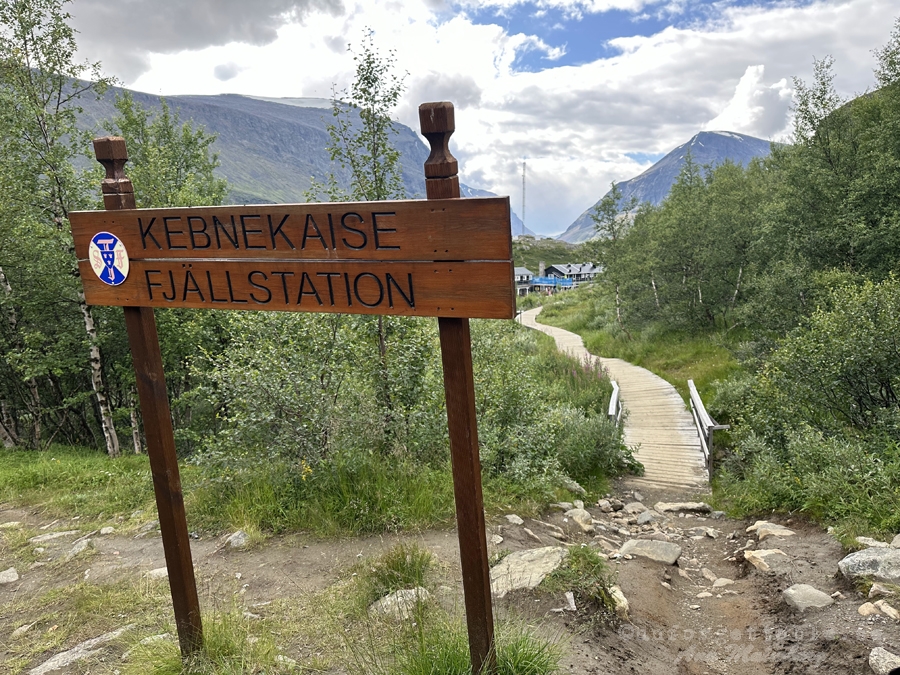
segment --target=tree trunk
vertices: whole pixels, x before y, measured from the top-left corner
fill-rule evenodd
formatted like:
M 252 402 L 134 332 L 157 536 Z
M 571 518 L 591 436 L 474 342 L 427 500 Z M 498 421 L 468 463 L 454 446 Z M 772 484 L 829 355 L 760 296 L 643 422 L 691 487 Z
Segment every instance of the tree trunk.
M 661 309 L 658 294 L 658 290 L 655 281 L 654 277 L 651 273 L 651 284 L 654 292 L 655 302 L 657 309 Z
M 9 415 L 6 401 L 0 401 L 0 440 L 6 448 L 12 448 L 17 444 L 17 440 L 13 426 Z
M 738 297 L 741 285 L 743 267 L 742 264 L 739 268 L 739 272 L 734 293 L 730 304 L 732 313 L 734 310 L 735 304 Z
M 90 363 L 92 384 L 100 413 L 102 427 L 108 455 L 112 458 L 120 457 L 120 449 L 117 434 L 113 423 L 111 409 L 106 392 L 106 386 L 103 378 L 102 367 L 102 359 L 96 329 L 93 318 L 91 308 L 86 304 L 83 292 L 79 292 L 79 303 L 84 319 L 85 328 L 89 339 L 90 349 Z
M 130 412 L 131 422 L 134 454 L 142 454 L 142 447 L 141 436 L 137 412 L 137 403 L 135 391 L 132 388 L 131 395 L 131 414 Z
M 39 449 L 41 445 L 42 429 L 42 415 L 40 395 L 36 379 L 32 376 L 27 382 L 31 398 L 29 406 L 32 417 L 32 434 L 34 447 Z M 18 332 L 18 317 L 14 306 L 10 304 L 7 317 L 14 343 L 18 347 L 22 346 Z M 0 269 L 0 284 L 10 301 L 12 296 L 12 288 L 1 267 Z

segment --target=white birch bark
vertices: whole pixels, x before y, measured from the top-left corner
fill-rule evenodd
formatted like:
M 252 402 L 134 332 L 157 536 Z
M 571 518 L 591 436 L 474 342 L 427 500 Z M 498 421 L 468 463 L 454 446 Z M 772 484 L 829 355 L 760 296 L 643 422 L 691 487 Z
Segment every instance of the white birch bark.
M 106 444 L 108 455 L 114 458 L 120 456 L 119 442 L 113 422 L 111 410 L 106 392 L 106 388 L 102 373 L 102 362 L 96 329 L 90 307 L 86 304 L 83 292 L 79 292 L 79 303 L 84 320 L 85 328 L 88 335 L 90 347 L 90 357 L 91 379 L 101 417 L 101 424 Z

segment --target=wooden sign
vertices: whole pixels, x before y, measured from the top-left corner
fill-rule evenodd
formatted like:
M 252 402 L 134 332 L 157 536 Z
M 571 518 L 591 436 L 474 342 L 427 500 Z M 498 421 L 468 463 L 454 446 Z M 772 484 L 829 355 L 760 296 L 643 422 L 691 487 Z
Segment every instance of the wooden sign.
M 181 653 L 187 659 L 203 647 L 203 631 L 165 379 L 153 307 L 183 307 L 437 316 L 438 320 L 472 673 L 496 673 L 492 608 L 477 429 L 469 318 L 513 318 L 515 305 L 508 198 L 460 199 L 457 162 L 447 147 L 455 127 L 452 103 L 423 103 L 419 109 L 421 129 L 432 148 L 424 167 L 428 201 L 407 201 L 135 210 L 133 187 L 123 170 L 128 157 L 125 142 L 120 136 L 94 139 L 95 156 L 107 171 L 101 186 L 106 212 L 71 212 L 70 219 L 87 303 L 123 306 L 142 414 Z
M 70 218 L 87 304 L 128 306 L 330 312 L 392 315 L 488 318 L 512 318 L 515 306 L 508 198 L 478 198 L 465 200 L 405 201 L 126 210 L 70 213 Z

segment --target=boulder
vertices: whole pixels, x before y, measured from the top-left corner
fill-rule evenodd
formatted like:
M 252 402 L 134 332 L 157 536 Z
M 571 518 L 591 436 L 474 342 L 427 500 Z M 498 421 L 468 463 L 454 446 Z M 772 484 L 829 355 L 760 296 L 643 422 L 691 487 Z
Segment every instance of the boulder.
M 900 549 L 900 533 L 893 538 L 893 539 L 890 545 L 892 548 L 896 548 Z
M 237 549 L 241 549 L 246 548 L 249 543 L 249 536 L 244 530 L 238 530 L 228 537 L 225 542 L 230 548 Z
M 18 571 L 13 567 L 11 567 L 1 572 L 0 573 L 0 585 L 4 585 L 6 584 L 13 583 L 19 579 Z
M 708 504 L 701 502 L 683 502 L 675 503 L 657 502 L 653 509 L 660 513 L 670 512 L 677 513 L 701 513 L 706 514 L 711 513 L 712 509 Z
M 820 609 L 828 606 L 834 603 L 834 599 L 829 595 L 807 584 L 795 584 L 784 591 L 782 595 L 787 604 L 796 610 L 802 612 L 812 609 Z
M 492 593 L 495 597 L 502 598 L 510 591 L 518 589 L 532 589 L 538 586 L 546 576 L 556 570 L 563 562 L 567 556 L 568 551 L 565 547 L 551 546 L 511 553 L 492 568 L 490 572 Z
M 591 534 L 595 531 L 591 514 L 583 508 L 576 508 L 565 512 L 565 516 L 575 523 L 582 533 Z
M 633 539 L 628 541 L 621 547 L 620 552 L 623 555 L 627 555 L 638 556 L 669 565 L 675 565 L 682 552 L 682 548 L 674 543 L 651 540 L 641 540 Z
M 524 525 L 524 520 L 515 514 L 510 514 L 505 516 L 506 520 L 513 525 Z
M 874 604 L 870 602 L 866 602 L 859 606 L 857 611 L 859 615 L 864 617 L 878 615 L 881 613 Z
M 900 667 L 900 657 L 880 647 L 876 647 L 870 652 L 869 661 L 869 666 L 876 675 L 889 675 L 895 669 Z
M 890 548 L 890 544 L 871 538 L 862 536 L 858 536 L 855 540 L 857 543 L 868 548 Z
M 636 515 L 648 510 L 646 506 L 639 502 L 632 502 L 625 505 L 623 509 L 626 512 L 631 514 Z
M 420 586 L 413 589 L 402 589 L 383 597 L 372 604 L 368 610 L 370 614 L 377 614 L 390 617 L 399 620 L 407 619 L 412 617 L 417 603 L 425 601 L 430 597 L 429 592 Z
M 772 571 L 776 572 L 784 570 L 790 563 L 790 559 L 784 552 L 779 549 L 760 549 L 758 550 L 745 550 L 743 554 L 746 561 L 753 565 L 756 569 L 762 572 L 767 572 Z
M 747 533 L 751 533 L 755 532 L 760 542 L 770 537 L 783 537 L 792 536 L 797 533 L 781 525 L 764 521 L 757 521 L 755 524 L 747 528 Z
M 900 584 L 900 549 L 890 548 L 869 548 L 848 555 L 838 563 L 839 570 L 847 578 L 852 581 L 860 579 L 869 579 L 897 585 Z

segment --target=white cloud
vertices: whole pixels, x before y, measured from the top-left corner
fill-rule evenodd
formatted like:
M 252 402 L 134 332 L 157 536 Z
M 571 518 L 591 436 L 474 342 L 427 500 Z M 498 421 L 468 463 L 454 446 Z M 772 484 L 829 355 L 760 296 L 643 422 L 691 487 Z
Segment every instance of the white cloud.
M 727 130 L 740 132 L 766 139 L 776 140 L 784 136 L 789 125 L 789 114 L 793 91 L 784 78 L 771 85 L 766 85 L 763 80 L 765 72 L 765 65 L 748 66 L 736 87 L 734 95 L 721 112 L 703 127 L 708 130 Z
M 417 107 L 424 100 L 451 100 L 457 103 L 457 130 L 451 144 L 460 161 L 463 182 L 511 196 L 516 209 L 520 208 L 522 156 L 529 157 L 527 225 L 540 232 L 559 232 L 602 195 L 611 181 L 628 179 L 649 166 L 630 159 L 626 153 L 666 153 L 705 127 L 739 131 L 767 138 L 786 126 L 788 83 L 793 75 L 810 80 L 813 57 L 835 56 L 838 88 L 846 95 L 862 92 L 873 83 L 871 50 L 887 41 L 898 8 L 895 0 L 824 0 L 804 5 L 787 3 L 768 8 L 757 6 L 722 9 L 714 23 L 669 28 L 649 37 L 636 36 L 612 40 L 616 54 L 581 66 L 559 65 L 545 59 L 546 69 L 539 72 L 517 72 L 514 65 L 521 50 L 534 46 L 553 56 L 536 35 L 510 34 L 503 26 L 476 24 L 441 0 L 400 0 L 378 3 L 374 12 L 365 0 L 343 0 L 343 12 L 309 11 L 301 22 L 283 24 L 269 45 L 238 42 L 170 53 L 163 49 L 148 55 L 150 70 L 126 83 L 147 92 L 171 94 L 211 94 L 226 91 L 265 96 L 330 96 L 333 82 L 339 91 L 352 80 L 353 61 L 342 45 L 360 43 L 365 26 L 373 28 L 380 51 L 396 50 L 398 70 L 408 72 L 408 90 L 397 111 L 400 121 L 417 129 Z M 598 1 L 548 0 L 537 4 L 587 12 L 615 3 Z M 244 68 L 225 85 L 212 74 L 216 65 L 238 63 Z M 636 0 L 621 0 L 619 4 L 651 10 L 659 4 Z M 511 7 L 519 0 L 493 0 L 490 7 Z M 98 0 L 74 0 L 73 13 L 84 3 Z

